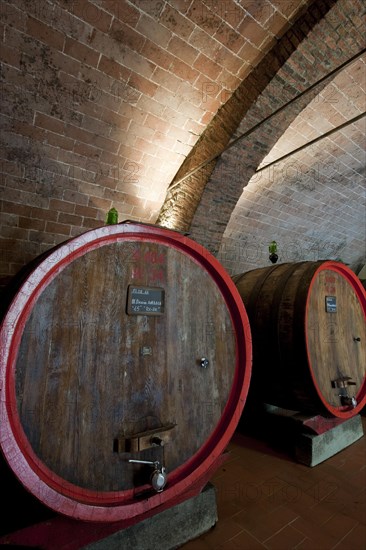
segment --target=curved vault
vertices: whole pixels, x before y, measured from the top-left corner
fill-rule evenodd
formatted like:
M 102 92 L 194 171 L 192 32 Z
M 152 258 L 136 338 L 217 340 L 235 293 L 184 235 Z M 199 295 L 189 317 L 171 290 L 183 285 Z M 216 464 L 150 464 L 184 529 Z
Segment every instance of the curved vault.
M 357 6 L 339 0 L 310 31 L 279 69 L 253 104 L 248 108 L 235 133 L 234 138 L 244 133 L 257 124 L 258 129 L 221 154 L 218 161 L 213 162 L 173 187 L 160 214 L 159 220 L 163 222 L 165 213 L 173 218 L 180 229 L 189 230 L 192 237 L 217 254 L 226 267 L 233 273 L 268 263 L 268 243 L 274 238 L 281 242 L 282 261 L 305 259 L 339 258 L 357 268 L 364 260 L 365 211 L 362 184 L 365 161 L 362 146 L 363 118 L 298 153 L 257 173 L 257 168 L 276 159 L 276 154 L 281 156 L 362 114 L 365 104 L 364 57 L 358 55 L 364 47 Z M 354 56 L 359 59 L 308 94 L 292 103 L 278 115 L 265 124 L 261 124 L 264 118 Z M 337 30 L 342 9 L 348 37 L 347 43 L 341 42 Z M 262 68 L 275 51 L 273 49 L 261 64 Z M 297 24 L 303 29 L 305 15 Z M 297 25 L 289 32 L 297 34 Z M 192 162 L 187 171 L 198 165 Z M 182 177 L 182 169 L 176 176 Z

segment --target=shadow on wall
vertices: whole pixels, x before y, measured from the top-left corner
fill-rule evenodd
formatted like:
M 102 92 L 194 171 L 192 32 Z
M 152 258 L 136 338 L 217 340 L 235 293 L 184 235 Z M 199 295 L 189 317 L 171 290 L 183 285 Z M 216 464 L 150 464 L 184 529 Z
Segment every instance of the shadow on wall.
M 88 230 L 99 227 L 105 223 L 107 213 L 112 205 L 117 209 L 120 219 L 140 219 L 132 213 L 144 209 L 145 199 L 131 196 L 115 189 L 119 181 L 137 182 L 136 167 L 135 162 L 123 167 L 116 167 L 112 170 L 101 162 L 81 156 L 78 163 L 68 166 L 47 157 L 47 145 L 31 143 L 23 148 L 14 146 L 7 149 L 7 160 L 2 162 L 4 187 L 4 211 L 0 212 L 1 226 L 0 255 L 0 289 L 7 285 L 15 274 L 35 258 L 57 245 Z

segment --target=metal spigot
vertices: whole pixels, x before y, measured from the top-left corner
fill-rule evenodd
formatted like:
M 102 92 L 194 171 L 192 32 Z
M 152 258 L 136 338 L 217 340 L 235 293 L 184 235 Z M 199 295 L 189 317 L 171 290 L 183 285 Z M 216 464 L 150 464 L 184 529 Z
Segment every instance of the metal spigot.
M 157 447 L 155 446 L 163 447 L 164 445 L 164 440 L 157 436 L 152 436 L 150 440 L 151 445 Z
M 338 394 L 341 399 L 341 402 L 343 406 L 347 406 L 353 408 L 355 408 L 357 405 L 357 401 L 355 397 L 351 397 L 347 395 Z
M 150 465 L 154 467 L 154 471 L 151 475 L 150 481 L 153 488 L 156 492 L 162 492 L 167 482 L 167 476 L 165 467 L 160 465 L 159 461 L 150 461 L 134 459 L 129 459 L 128 462 L 130 463 L 145 464 Z
M 340 397 L 341 405 L 346 407 L 355 408 L 357 405 L 357 401 L 355 397 L 349 396 L 348 391 L 348 386 L 355 386 L 357 383 L 352 381 L 351 377 L 347 376 L 340 376 L 339 378 L 332 381 L 331 382 L 332 387 L 341 390 L 337 397 Z
M 209 361 L 206 357 L 202 357 L 200 360 L 200 366 L 203 368 L 207 368 L 209 365 Z

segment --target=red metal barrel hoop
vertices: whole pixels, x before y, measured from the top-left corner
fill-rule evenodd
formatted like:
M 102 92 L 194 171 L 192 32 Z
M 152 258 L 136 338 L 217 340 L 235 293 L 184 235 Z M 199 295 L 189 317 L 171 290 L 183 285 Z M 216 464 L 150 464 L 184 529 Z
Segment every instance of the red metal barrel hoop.
M 239 421 L 245 402 L 248 390 L 251 370 L 251 341 L 249 324 L 244 306 L 239 298 L 235 285 L 217 260 L 204 248 L 190 239 L 177 233 L 162 228 L 131 223 L 107 226 L 88 232 L 65 243 L 49 253 L 28 276 L 16 294 L 3 320 L 0 333 L 0 341 L 3 351 L 0 361 L 0 415 L 1 421 L 0 442 L 1 448 L 10 467 L 24 486 L 42 502 L 54 510 L 76 519 L 105 522 L 143 518 L 146 513 L 179 500 L 200 484 L 212 470 L 224 451 Z M 118 242 L 141 243 L 147 246 L 151 243 L 178 251 L 205 271 L 216 285 L 228 310 L 234 328 L 236 351 L 234 374 L 228 399 L 219 421 L 208 438 L 194 454 L 169 474 L 167 486 L 162 493 L 150 494 L 147 499 L 135 498 L 135 489 L 112 491 L 91 490 L 69 482 L 46 466 L 33 450 L 25 433 L 18 413 L 15 383 L 15 368 L 20 344 L 26 324 L 44 290 L 69 266 L 78 259 L 105 246 Z

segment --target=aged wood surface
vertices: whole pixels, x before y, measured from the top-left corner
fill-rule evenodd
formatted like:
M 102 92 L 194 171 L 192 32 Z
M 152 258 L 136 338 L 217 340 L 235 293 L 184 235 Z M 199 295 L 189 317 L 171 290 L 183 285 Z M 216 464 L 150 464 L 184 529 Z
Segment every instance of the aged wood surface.
M 128 458 L 159 461 L 170 471 L 176 469 L 196 453 L 212 432 L 221 416 L 228 399 L 235 367 L 236 347 L 233 324 L 225 302 L 211 276 L 188 255 L 159 243 L 124 241 L 110 244 L 89 252 L 68 265 L 45 289 L 37 301 L 23 333 L 16 364 L 16 396 L 22 426 L 36 455 L 54 472 L 62 478 L 78 486 L 97 491 L 118 491 L 140 486 L 147 482 L 152 468 L 127 463 Z M 126 310 L 128 285 L 163 288 L 165 292 L 165 307 L 162 315 L 129 315 Z M 115 441 L 142 432 L 175 423 L 167 444 L 135 453 L 116 452 Z M 206 369 L 199 365 L 203 356 L 210 362 Z
M 365 312 L 354 287 L 356 276 L 350 273 L 343 275 L 330 268 L 318 271 L 323 262 L 303 262 L 291 264 L 283 264 L 255 270 L 233 277 L 246 308 L 251 325 L 253 342 L 253 371 L 250 397 L 291 409 L 335 414 L 334 408 L 341 410 L 343 406 L 339 397 L 339 390 L 332 385 L 332 381 L 348 376 L 356 383 L 347 389 L 350 396 L 361 394 L 361 400 L 365 401 L 366 354 Z M 325 296 L 336 296 L 336 313 L 326 312 Z
M 319 273 L 315 280 L 310 293 L 308 305 L 307 327 L 307 334 L 309 357 L 316 383 L 329 404 L 335 407 L 340 405 L 339 388 L 333 386 L 331 382 L 341 378 L 349 377 L 354 384 L 348 387 L 349 396 L 356 396 L 365 378 L 366 366 L 366 340 L 364 316 L 361 305 L 353 288 L 347 280 L 332 270 L 324 270 Z M 326 312 L 325 296 L 335 297 L 336 311 L 332 312 Z

